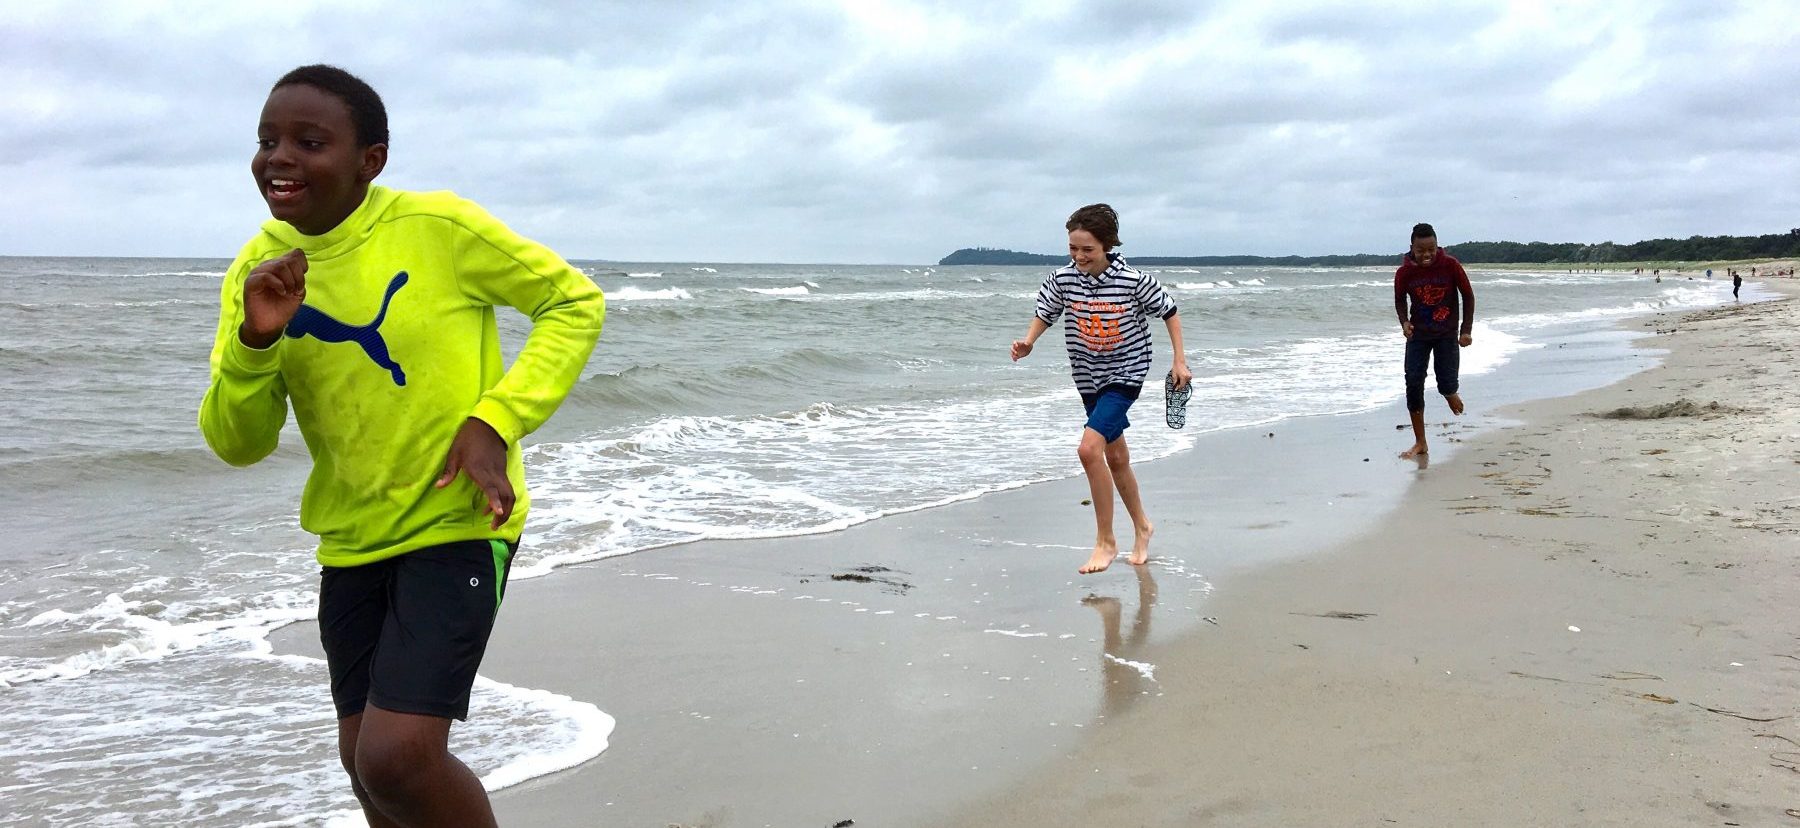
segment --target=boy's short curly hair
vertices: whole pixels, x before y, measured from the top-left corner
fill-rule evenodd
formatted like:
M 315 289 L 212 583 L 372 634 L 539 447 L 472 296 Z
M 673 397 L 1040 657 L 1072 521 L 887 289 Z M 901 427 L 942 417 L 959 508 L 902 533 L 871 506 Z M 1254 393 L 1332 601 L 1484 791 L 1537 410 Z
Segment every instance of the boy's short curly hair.
M 315 64 L 299 67 L 283 75 L 271 88 L 271 92 L 290 85 L 307 85 L 338 98 L 349 108 L 358 143 L 363 146 L 389 143 L 387 115 L 382 100 L 371 86 L 346 70 L 330 65 Z
M 1431 224 L 1422 222 L 1414 225 L 1411 232 L 1410 240 L 1417 240 L 1423 238 L 1436 238 L 1437 234 Z
M 1118 237 L 1119 222 L 1117 213 L 1112 207 L 1104 203 L 1086 205 L 1073 212 L 1066 223 L 1066 230 L 1072 231 L 1079 229 L 1089 232 L 1108 251 L 1123 244 Z

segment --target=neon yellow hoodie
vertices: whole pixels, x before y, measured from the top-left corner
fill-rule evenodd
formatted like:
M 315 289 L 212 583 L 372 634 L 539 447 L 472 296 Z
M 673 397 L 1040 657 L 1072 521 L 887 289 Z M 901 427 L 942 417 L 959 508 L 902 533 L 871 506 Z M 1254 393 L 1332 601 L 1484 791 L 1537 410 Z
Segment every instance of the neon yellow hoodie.
M 239 253 L 222 283 L 220 323 L 211 356 L 211 385 L 200 408 L 199 423 L 209 447 L 228 463 L 244 467 L 268 456 L 277 445 L 289 402 L 314 463 L 301 500 L 301 526 L 320 537 L 317 559 L 325 566 L 355 566 L 445 542 L 497 538 L 517 542 L 529 508 L 518 441 L 547 420 L 579 377 L 603 326 L 604 297 L 591 280 L 544 246 L 520 237 L 475 204 L 447 192 L 412 193 L 371 186 L 363 204 L 334 230 L 312 237 L 273 219 Z M 275 345 L 253 350 L 239 340 L 244 281 L 253 268 L 294 248 L 303 250 L 308 260 L 305 303 Z M 465 474 L 442 490 L 434 488 L 455 434 L 471 415 L 492 426 L 508 445 L 508 473 L 518 501 L 507 523 L 491 530 L 484 496 Z M 503 363 L 493 307 L 510 305 L 534 320 L 529 339 L 509 371 Z

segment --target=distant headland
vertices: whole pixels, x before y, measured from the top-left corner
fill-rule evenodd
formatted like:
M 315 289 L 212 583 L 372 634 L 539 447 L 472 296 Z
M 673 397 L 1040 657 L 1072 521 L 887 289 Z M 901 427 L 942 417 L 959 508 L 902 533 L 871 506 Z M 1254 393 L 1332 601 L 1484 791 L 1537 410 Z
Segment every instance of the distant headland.
M 1689 262 L 1800 257 L 1800 227 L 1786 233 L 1755 236 L 1693 236 L 1686 239 L 1656 239 L 1621 245 L 1616 243 L 1466 242 L 1446 247 L 1464 263 L 1487 263 L 1554 264 L 1592 266 L 1615 262 Z M 1397 265 L 1403 250 L 1391 253 L 1312 256 L 1127 256 L 1133 264 L 1152 266 L 1234 266 L 1329 267 Z M 941 259 L 938 265 L 1059 265 L 1068 262 L 1068 256 L 1027 253 L 1003 249 L 978 247 L 960 249 Z

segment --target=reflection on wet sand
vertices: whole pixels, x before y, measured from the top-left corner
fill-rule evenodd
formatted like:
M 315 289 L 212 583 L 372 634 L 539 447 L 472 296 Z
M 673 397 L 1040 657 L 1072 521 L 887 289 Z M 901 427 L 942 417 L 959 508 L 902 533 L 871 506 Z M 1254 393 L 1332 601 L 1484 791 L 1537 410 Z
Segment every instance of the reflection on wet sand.
M 1148 642 L 1153 609 L 1157 598 L 1157 587 L 1149 565 L 1132 566 L 1138 580 L 1138 601 L 1129 636 L 1121 635 L 1121 604 L 1118 598 L 1090 594 L 1081 602 L 1099 612 L 1103 627 L 1103 650 L 1101 655 L 1103 698 L 1102 714 L 1109 716 L 1122 712 L 1131 704 L 1149 692 L 1155 684 L 1154 665 L 1142 662 L 1138 657 Z

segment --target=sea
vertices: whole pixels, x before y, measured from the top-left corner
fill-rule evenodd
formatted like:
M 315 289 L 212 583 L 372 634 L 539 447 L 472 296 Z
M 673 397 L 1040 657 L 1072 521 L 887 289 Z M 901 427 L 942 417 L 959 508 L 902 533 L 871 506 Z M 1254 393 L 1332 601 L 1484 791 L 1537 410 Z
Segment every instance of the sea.
M 354 824 L 354 806 L 335 756 L 335 728 L 322 661 L 273 651 L 271 631 L 314 616 L 318 575 L 313 539 L 297 525 L 298 496 L 310 462 L 291 422 L 276 453 L 249 469 L 230 468 L 210 453 L 197 430 L 226 259 L 0 258 L 0 501 L 13 528 L 0 551 L 0 789 L 8 824 L 58 826 L 280 826 Z M 1083 417 L 1056 329 L 1024 361 L 1009 360 L 1008 344 L 1026 331 L 1046 267 L 577 262 L 606 292 L 609 307 L 601 343 L 558 414 L 526 443 L 533 508 L 513 577 L 557 577 L 558 568 L 619 555 L 645 556 L 696 539 L 763 538 L 817 533 L 1079 473 L 1071 451 Z M 1177 299 L 1195 388 L 1183 430 L 1161 427 L 1168 338 L 1156 324 L 1157 366 L 1127 433 L 1138 462 L 1196 449 L 1207 433 L 1387 406 L 1401 412 L 1401 341 L 1393 313 L 1392 268 L 1146 267 Z M 1730 302 L 1729 282 L 1699 276 L 1471 268 L 1479 315 L 1462 374 L 1477 378 L 1572 329 L 1601 329 L 1629 316 Z M 455 728 L 451 746 L 494 790 L 587 761 L 603 752 L 615 720 L 591 701 L 480 679 L 469 722 Z M 502 333 L 509 360 L 522 344 L 529 321 L 503 308 Z

